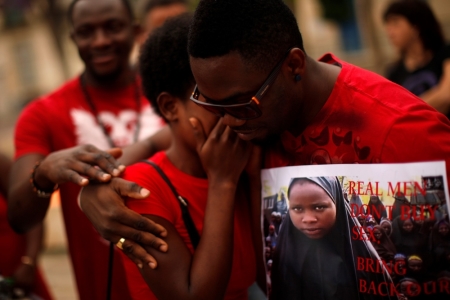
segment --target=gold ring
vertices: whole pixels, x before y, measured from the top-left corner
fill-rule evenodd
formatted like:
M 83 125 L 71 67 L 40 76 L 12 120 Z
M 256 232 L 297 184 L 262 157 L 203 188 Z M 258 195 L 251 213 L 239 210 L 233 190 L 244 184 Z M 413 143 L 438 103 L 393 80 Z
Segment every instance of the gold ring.
M 125 238 L 121 238 L 116 244 L 116 245 L 119 249 L 123 250 L 123 243 L 125 242 Z

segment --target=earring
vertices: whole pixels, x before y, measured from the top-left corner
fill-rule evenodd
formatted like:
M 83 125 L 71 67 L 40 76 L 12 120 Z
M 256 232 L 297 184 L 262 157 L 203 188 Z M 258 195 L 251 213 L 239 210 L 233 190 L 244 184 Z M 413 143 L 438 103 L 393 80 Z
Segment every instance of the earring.
M 302 78 L 300 74 L 296 74 L 294 78 L 296 82 L 302 81 L 301 80 Z

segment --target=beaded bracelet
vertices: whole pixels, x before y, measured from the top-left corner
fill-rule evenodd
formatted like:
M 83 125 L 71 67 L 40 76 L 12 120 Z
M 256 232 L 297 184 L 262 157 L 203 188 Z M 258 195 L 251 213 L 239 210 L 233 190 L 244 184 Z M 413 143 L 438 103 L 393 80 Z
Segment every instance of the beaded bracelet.
M 46 191 L 42 190 L 37 186 L 35 182 L 34 177 L 36 170 L 39 166 L 41 162 L 42 161 L 37 161 L 31 172 L 30 179 L 30 183 L 34 192 L 36 193 L 38 197 L 43 198 L 49 198 L 53 193 L 55 191 L 60 187 L 58 186 L 60 185 L 56 184 L 55 185 L 51 191 Z

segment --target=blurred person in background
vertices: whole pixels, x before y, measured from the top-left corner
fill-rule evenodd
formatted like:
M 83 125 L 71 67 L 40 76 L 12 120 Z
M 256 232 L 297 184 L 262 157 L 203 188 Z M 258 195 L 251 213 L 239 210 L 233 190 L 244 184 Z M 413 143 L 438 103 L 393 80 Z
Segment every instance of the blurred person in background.
M 388 70 L 387 78 L 396 83 L 401 85 L 450 118 L 450 45 L 445 45 L 441 26 L 426 1 L 408 0 L 392 2 L 385 11 L 383 17 L 389 39 L 398 52 L 400 57 L 396 64 Z
M 112 268 L 108 263 L 108 243 L 98 235 L 79 208 L 76 199 L 81 185 L 87 184 L 88 180 L 75 173 L 106 181 L 112 176 L 95 169 L 90 164 L 98 164 L 110 174 L 119 175 L 120 167 L 107 153 L 97 150 L 125 146 L 150 135 L 161 127 L 163 122 L 153 111 L 141 91 L 140 79 L 129 63 L 130 54 L 140 29 L 135 22 L 132 8 L 128 0 L 73 0 L 69 6 L 68 15 L 71 27 L 71 37 L 77 48 L 85 68 L 81 75 L 65 83 L 56 90 L 32 102 L 22 112 L 15 127 L 15 161 L 12 167 L 8 199 L 8 215 L 11 226 L 18 232 L 26 232 L 43 220 L 48 209 L 51 195 L 60 185 L 61 203 L 70 254 L 80 299 L 105 299 L 107 294 L 108 276 Z M 119 256 L 114 255 L 111 299 L 129 299 L 123 268 L 118 264 Z M 67 159 L 67 153 L 73 154 L 73 159 Z M 67 167 L 65 172 L 60 171 L 62 166 Z
M 8 176 L 12 163 L 11 159 L 0 153 L 0 240 L 2 245 L 2 249 L 0 257 L 0 299 L 7 295 L 10 297 L 28 297 L 36 299 L 32 297 L 39 297 L 45 300 L 51 300 L 52 297 L 48 289 L 38 265 L 38 258 L 42 249 L 43 231 L 43 226 L 40 222 L 27 233 L 22 236 L 14 232 L 7 222 L 7 206 L 6 197 L 8 189 Z
M 142 29 L 137 39 L 138 44 L 142 45 L 150 34 L 154 29 L 160 26 L 169 18 L 179 15 L 188 11 L 188 0 L 149 0 L 142 6 L 141 21 L 141 25 Z

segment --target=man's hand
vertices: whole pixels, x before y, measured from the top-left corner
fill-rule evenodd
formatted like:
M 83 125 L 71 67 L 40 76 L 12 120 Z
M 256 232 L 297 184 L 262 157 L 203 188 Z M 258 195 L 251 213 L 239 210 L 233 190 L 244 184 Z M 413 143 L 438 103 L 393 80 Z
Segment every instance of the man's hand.
M 36 270 L 34 266 L 27 265 L 23 264 L 20 264 L 18 268 L 15 271 L 12 277 L 14 278 L 14 287 L 22 289 L 25 293 L 25 294 L 29 294 L 32 290 L 34 286 L 35 282 L 36 274 Z
M 55 185 L 70 182 L 83 186 L 88 184 L 90 180 L 103 182 L 109 180 L 114 176 L 118 176 L 125 167 L 119 164 L 114 158 L 121 155 L 122 151 L 119 149 L 112 149 L 108 152 L 102 151 L 91 145 L 85 145 L 54 152 L 46 156 L 39 153 L 29 153 L 18 158 L 13 164 L 10 171 L 8 190 L 8 217 L 11 227 L 19 233 L 23 233 L 29 230 L 44 219 L 50 202 L 50 198 L 41 198 L 36 191 L 37 190 L 48 192 L 54 191 Z M 30 184 L 30 172 L 32 172 L 32 184 Z
M 125 206 L 122 197 L 129 197 L 137 199 L 142 199 L 147 197 L 150 192 L 136 184 L 120 178 L 113 178 L 109 183 L 103 184 L 92 184 L 82 189 L 80 196 L 80 207 L 102 237 L 116 244 L 122 238 L 126 239 L 122 246 L 125 254 L 141 268 L 143 264 L 147 264 L 152 268 L 156 268 L 157 262 L 141 245 L 148 245 L 163 252 L 167 252 L 168 246 L 160 237 L 165 237 L 168 233 L 163 227 L 129 209 Z
M 59 184 L 67 182 L 72 182 L 81 186 L 85 186 L 92 180 L 103 182 L 109 181 L 114 176 L 118 176 L 126 168 L 115 160 L 122 155 L 122 150 L 118 148 L 111 149 L 106 152 L 100 150 L 94 146 L 90 145 L 79 146 L 54 152 L 45 157 L 41 162 L 35 173 L 34 179 L 40 187 L 51 187 L 55 184 Z

